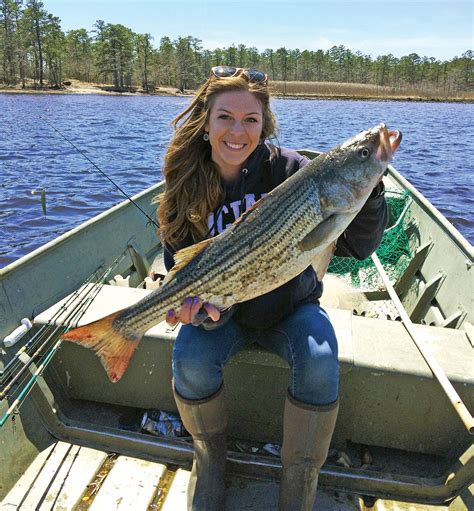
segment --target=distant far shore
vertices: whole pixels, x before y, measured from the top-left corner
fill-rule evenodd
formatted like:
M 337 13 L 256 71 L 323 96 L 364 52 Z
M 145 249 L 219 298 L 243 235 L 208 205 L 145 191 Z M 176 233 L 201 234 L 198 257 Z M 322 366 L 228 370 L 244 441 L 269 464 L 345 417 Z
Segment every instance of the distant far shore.
M 366 84 L 361 84 L 332 82 L 274 81 L 268 84 L 273 98 L 297 99 L 354 100 L 402 101 L 474 103 L 474 91 L 468 91 L 451 95 L 432 90 L 428 91 L 422 91 L 415 89 L 407 89 L 401 90 L 387 86 L 377 86 Z M 109 84 L 103 84 L 83 82 L 76 80 L 69 80 L 60 90 L 47 87 L 40 89 L 29 86 L 22 89 L 21 85 L 11 86 L 0 86 L 0 93 L 39 94 L 88 94 L 134 96 L 191 96 L 196 92 L 193 90 L 181 90 L 174 87 L 156 87 L 153 92 L 149 93 L 137 88 L 121 91 L 114 90 L 113 86 Z

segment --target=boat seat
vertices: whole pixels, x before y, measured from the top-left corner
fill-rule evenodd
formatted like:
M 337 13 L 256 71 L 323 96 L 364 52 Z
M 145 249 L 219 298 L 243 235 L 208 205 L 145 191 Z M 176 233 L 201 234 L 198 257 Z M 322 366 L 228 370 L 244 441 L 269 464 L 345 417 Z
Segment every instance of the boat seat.
M 101 318 L 107 315 L 132 305 L 152 292 L 140 288 L 124 287 L 113 285 L 104 285 L 76 326 L 81 326 Z M 349 370 L 352 365 L 351 330 L 351 314 L 348 310 L 330 309 L 331 320 L 337 332 L 339 345 L 339 358 L 343 371 Z M 276 366 L 287 368 L 287 363 L 278 357 L 255 345 L 250 347 L 241 358 L 248 363 Z M 68 296 L 37 316 L 33 322 L 38 326 L 51 322 L 56 325 L 63 325 L 62 318 L 67 316 L 67 309 L 58 317 L 61 308 L 69 300 Z M 151 339 L 165 339 L 174 340 L 179 330 L 179 326 L 171 327 L 164 321 L 154 326 L 146 333 L 145 337 Z
M 465 442 L 466 431 L 402 323 L 353 315 L 350 310 L 327 308 L 339 341 L 341 405 L 334 441 L 342 447 L 347 441 L 424 453 L 443 454 L 457 448 Z M 158 403 L 162 410 L 176 411 L 171 388 L 171 358 L 173 343 L 179 327 L 172 328 L 162 321 L 147 332 L 121 381 L 116 384 L 110 383 L 97 357 L 91 351 L 71 343 L 64 343 L 51 364 L 55 383 L 59 380 L 70 398 L 144 408 L 156 408 Z M 229 432 L 239 438 L 257 441 L 280 441 L 282 414 L 289 374 L 286 362 L 255 344 L 234 356 L 225 369 L 226 392 L 229 405 Z M 435 356 L 468 408 L 474 409 L 474 350 L 464 331 L 423 325 L 414 325 L 415 330 Z M 150 292 L 146 290 L 105 285 L 79 323 L 84 324 L 132 304 Z M 35 325 L 45 324 L 57 313 L 64 300 L 35 318 Z

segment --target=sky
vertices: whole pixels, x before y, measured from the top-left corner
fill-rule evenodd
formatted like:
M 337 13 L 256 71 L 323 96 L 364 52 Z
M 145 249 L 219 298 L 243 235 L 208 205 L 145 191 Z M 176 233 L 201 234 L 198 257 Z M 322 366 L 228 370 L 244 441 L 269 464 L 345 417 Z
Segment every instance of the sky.
M 83 28 L 91 31 L 96 20 L 101 19 L 107 23 L 122 24 L 139 33 L 152 34 L 154 47 L 158 47 L 161 37 L 168 36 L 173 40 L 180 36 L 192 36 L 201 40 L 203 48 L 211 50 L 232 45 L 244 44 L 249 47 L 256 47 L 260 52 L 267 48 L 277 49 L 283 46 L 290 49 L 326 50 L 335 45 L 343 45 L 355 52 L 360 51 L 373 57 L 390 53 L 397 57 L 413 53 L 447 61 L 473 48 L 473 14 L 474 2 L 470 0 L 417 0 L 380 0 L 376 1 L 338 0 L 242 0 L 238 1 L 208 0 L 43 0 L 46 9 L 60 18 L 63 30 Z

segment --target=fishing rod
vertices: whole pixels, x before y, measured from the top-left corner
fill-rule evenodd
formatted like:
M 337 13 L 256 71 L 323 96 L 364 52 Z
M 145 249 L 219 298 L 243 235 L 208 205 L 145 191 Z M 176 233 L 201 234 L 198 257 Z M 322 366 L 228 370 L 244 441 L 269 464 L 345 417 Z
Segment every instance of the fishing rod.
M 126 197 L 147 219 L 152 224 L 157 228 L 159 228 L 158 223 L 152 218 L 139 205 L 116 183 L 93 161 L 89 158 L 85 152 L 80 149 L 69 139 L 56 127 L 49 121 L 42 116 L 38 114 L 39 118 L 47 124 L 67 142 L 78 152 L 102 175 L 114 185 L 116 189 Z
M 32 387 L 47 366 L 59 347 L 60 347 L 62 341 L 58 340 L 52 349 L 43 362 L 37 369 L 30 380 L 20 393 L 18 397 L 12 404 L 0 420 L 0 429 L 5 424 L 8 419 L 12 414 L 16 413 L 17 408 L 24 400 L 27 396 Z
M 461 398 L 439 364 L 436 359 L 422 340 L 415 332 L 413 323 L 407 313 L 388 277 L 376 253 L 373 253 L 371 257 L 385 285 L 387 290 L 399 313 L 403 323 L 407 331 L 435 377 L 439 383 L 470 434 L 474 436 L 474 419 L 463 402 Z
M 41 338 L 38 334 L 51 325 L 50 324 L 60 317 L 64 310 L 68 308 L 70 304 L 76 300 L 84 290 L 88 284 L 94 280 L 94 276 L 97 281 L 97 272 L 93 272 L 83 283 L 80 288 L 74 291 L 56 313 L 52 316 L 48 322 L 48 324 L 41 328 L 40 332 L 36 334 L 22 347 L 15 354 L 6 366 L 0 372 L 0 383 L 3 383 L 8 374 L 14 371 L 16 367 L 13 367 L 21 355 L 26 352 L 26 354 L 38 344 Z
M 33 373 L 30 368 L 33 363 L 33 357 L 29 360 L 22 369 L 15 377 L 16 382 L 26 370 L 30 369 L 31 375 L 28 381 L 25 379 L 21 387 L 20 387 L 18 396 L 0 420 L 0 429 L 12 414 L 18 413 L 17 411 L 29 394 L 33 386 L 44 371 L 63 342 L 61 339 L 57 340 L 57 335 L 54 335 L 55 344 L 45 356 L 43 360 Z M 82 310 L 77 311 L 83 315 L 102 287 L 103 284 L 95 286 L 96 294 L 89 300 L 89 304 L 82 304 Z M 5 395 L 11 388 L 14 382 L 12 381 L 2 393 Z M 64 329 L 61 327 L 57 327 L 55 333 Z M 43 348 L 43 347 L 51 338 L 44 342 L 39 351 Z
M 125 249 L 104 272 L 100 277 L 100 282 L 95 284 L 92 288 L 85 288 L 86 294 L 71 311 L 67 311 L 64 306 L 60 307 L 59 315 L 68 312 L 67 316 L 64 319 L 65 326 L 55 327 L 51 333 L 31 357 L 27 355 L 28 359 L 24 363 L 23 367 L 18 371 L 0 393 L 0 400 L 4 399 L 13 386 L 29 368 L 34 361 L 50 341 L 57 339 L 57 333 L 61 330 L 61 334 L 68 330 L 73 324 L 73 322 L 78 323 L 104 285 L 105 281 L 112 272 L 125 256 L 126 251 Z M 37 334 L 43 335 L 40 330 Z M 76 298 L 81 294 L 79 293 Z
M 84 300 L 73 309 L 64 320 L 66 327 L 53 327 L 52 331 L 46 335 L 46 338 L 38 348 L 31 356 L 29 355 L 24 356 L 24 360 L 23 365 L 18 372 L 13 375 L 9 382 L 0 393 L 0 401 L 4 399 L 15 383 L 21 378 L 50 342 L 56 340 L 58 332 L 61 334 L 68 329 L 69 325 L 68 320 L 73 321 L 78 313 L 81 312 L 83 306 L 92 303 L 94 297 L 93 295 L 92 300 L 88 300 L 89 297 L 84 297 Z M 45 333 L 42 328 L 38 334 L 39 339 L 38 344 L 42 336 L 44 337 Z

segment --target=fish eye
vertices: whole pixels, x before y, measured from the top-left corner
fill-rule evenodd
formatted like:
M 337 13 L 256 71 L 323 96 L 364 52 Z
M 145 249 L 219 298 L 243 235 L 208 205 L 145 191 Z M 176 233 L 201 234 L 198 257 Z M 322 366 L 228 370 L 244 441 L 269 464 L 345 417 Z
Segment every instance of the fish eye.
M 363 148 L 359 150 L 359 156 L 364 160 L 368 158 L 370 156 L 371 152 L 369 148 L 365 147 L 363 147 Z

